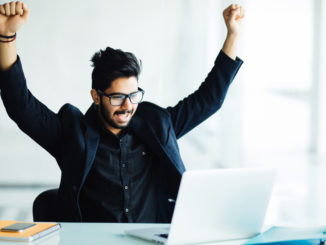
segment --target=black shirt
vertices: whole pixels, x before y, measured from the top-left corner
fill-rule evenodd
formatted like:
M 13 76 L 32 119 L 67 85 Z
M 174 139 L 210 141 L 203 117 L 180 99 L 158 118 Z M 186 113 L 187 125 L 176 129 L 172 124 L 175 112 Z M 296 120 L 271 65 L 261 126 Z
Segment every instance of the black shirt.
M 153 168 L 153 162 L 152 158 L 142 143 L 138 139 L 133 132 L 132 124 L 118 136 L 100 126 L 101 131 L 99 144 L 93 165 L 82 189 L 80 197 L 80 204 L 84 222 L 125 222 L 156 223 L 156 187 Z

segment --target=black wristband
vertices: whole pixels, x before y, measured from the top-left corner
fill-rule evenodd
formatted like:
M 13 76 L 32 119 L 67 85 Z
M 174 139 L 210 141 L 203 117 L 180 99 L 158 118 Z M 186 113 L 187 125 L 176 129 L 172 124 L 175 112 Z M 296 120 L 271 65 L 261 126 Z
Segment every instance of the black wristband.
M 17 37 L 16 36 L 16 32 L 14 35 L 10 36 L 4 36 L 0 34 L 1 39 L 2 38 L 9 39 Z

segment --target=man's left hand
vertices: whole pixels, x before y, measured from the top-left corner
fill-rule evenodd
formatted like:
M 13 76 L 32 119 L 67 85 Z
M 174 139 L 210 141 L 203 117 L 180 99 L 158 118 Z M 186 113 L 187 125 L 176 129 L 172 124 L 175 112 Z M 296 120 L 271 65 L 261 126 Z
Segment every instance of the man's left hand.
M 223 11 L 223 16 L 227 27 L 228 33 L 228 35 L 236 35 L 240 34 L 242 27 L 242 21 L 244 17 L 244 12 L 243 7 L 237 4 L 231 4 L 230 6 Z

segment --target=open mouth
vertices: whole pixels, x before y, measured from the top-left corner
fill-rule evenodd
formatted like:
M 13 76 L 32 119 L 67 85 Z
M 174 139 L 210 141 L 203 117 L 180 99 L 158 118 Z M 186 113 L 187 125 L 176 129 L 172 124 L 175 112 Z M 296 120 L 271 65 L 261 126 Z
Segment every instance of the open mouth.
M 118 111 L 113 114 L 118 118 L 118 121 L 123 122 L 121 123 L 129 121 L 130 117 L 131 117 L 132 113 L 131 111 Z

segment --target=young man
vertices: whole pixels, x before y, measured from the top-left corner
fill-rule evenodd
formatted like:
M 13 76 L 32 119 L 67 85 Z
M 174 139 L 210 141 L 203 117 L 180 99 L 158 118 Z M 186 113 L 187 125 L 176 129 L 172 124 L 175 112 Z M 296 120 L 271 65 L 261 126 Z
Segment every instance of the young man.
M 217 111 L 221 107 L 229 85 L 243 62 L 235 54 L 243 17 L 242 6 L 230 5 L 223 13 L 228 32 L 224 45 L 216 60 L 213 68 L 199 89 L 173 107 L 163 108 L 151 103 L 141 102 L 144 92 L 138 87 L 139 63 L 133 54 L 110 48 L 100 51 L 93 56 L 92 88 L 91 93 L 94 102 L 84 116 L 76 107 L 69 104 L 64 105 L 58 113 L 54 113 L 32 95 L 27 87 L 20 60 L 16 52 L 15 44 L 16 32 L 27 22 L 29 9 L 21 2 L 12 2 L 0 6 L 0 86 L 2 99 L 9 116 L 16 122 L 19 127 L 52 155 L 56 160 L 62 172 L 61 182 L 55 198 L 55 213 L 47 219 L 59 221 L 114 222 L 170 222 L 171 220 L 181 176 L 185 169 L 178 148 L 177 140 Z

